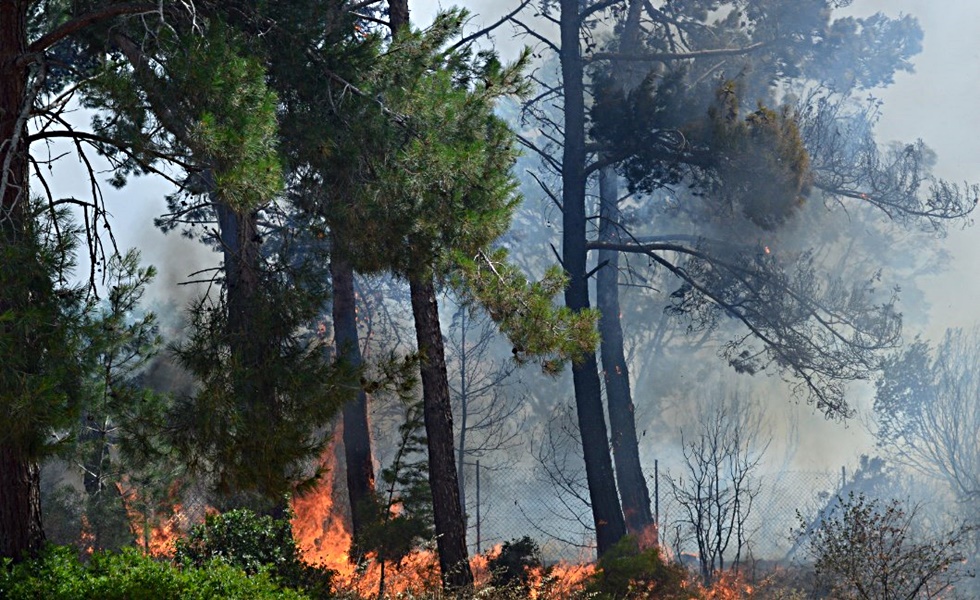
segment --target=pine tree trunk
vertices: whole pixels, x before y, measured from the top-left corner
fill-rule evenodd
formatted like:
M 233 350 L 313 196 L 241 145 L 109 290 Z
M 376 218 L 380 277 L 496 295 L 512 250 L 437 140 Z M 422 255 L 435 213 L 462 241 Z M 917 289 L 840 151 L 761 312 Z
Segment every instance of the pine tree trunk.
M 410 293 L 419 351 L 421 355 L 421 377 L 423 393 L 423 411 L 428 445 L 429 479 L 433 500 L 433 506 L 442 584 L 447 591 L 470 588 L 473 584 L 473 575 L 469 564 L 465 533 L 465 522 L 459 496 L 459 480 L 454 459 L 454 433 L 444 345 L 439 318 L 437 299 L 431 275 L 421 276 L 416 274 L 410 277 Z M 409 25 L 408 0 L 389 0 L 389 23 L 394 37 L 401 28 Z
M 275 351 L 269 328 L 262 323 L 263 309 L 259 300 L 261 280 L 261 243 L 256 216 L 233 209 L 222 201 L 219 190 L 212 194 L 218 217 L 219 231 L 223 251 L 227 318 L 226 327 L 230 352 L 241 373 L 235 382 L 238 407 L 248 431 L 239 441 L 240 453 L 238 459 L 246 475 L 236 474 L 230 492 L 247 492 L 240 497 L 244 507 L 255 509 L 275 517 L 285 515 L 287 508 L 285 493 L 290 490 L 273 488 L 271 482 L 278 480 L 278 473 L 264 472 L 270 439 L 277 434 L 280 412 L 273 379 L 266 375 L 271 351 Z M 257 493 L 259 497 L 251 497 L 251 493 Z
M 597 307 L 600 312 L 599 327 L 602 365 L 606 391 L 617 483 L 619 488 L 627 529 L 633 535 L 644 533 L 653 522 L 648 489 L 640 461 L 628 367 L 625 359 L 619 299 L 619 252 L 603 250 L 598 253 L 599 264 L 604 265 L 597 271 Z M 600 172 L 600 211 L 599 240 L 603 242 L 620 242 L 620 220 L 617 175 L 614 168 L 608 167 Z
M 24 113 L 28 91 L 28 66 L 17 62 L 27 53 L 26 20 L 30 2 L 26 0 L 4 0 L 0 5 L 0 248 L 19 243 L 25 239 L 30 225 L 27 212 L 29 196 L 27 131 Z M 36 460 L 20 445 L 6 440 L 0 447 L 0 558 L 19 560 L 26 555 L 35 555 L 43 545 L 44 537 L 41 520 L 40 489 L 40 469 Z M 28 301 L 15 295 L 23 291 L 19 286 L 5 286 L 0 291 L 0 315 L 13 307 L 26 305 Z
M 585 167 L 586 156 L 585 139 L 584 76 L 579 41 L 579 0 L 561 0 L 561 61 L 565 103 L 564 110 L 565 135 L 562 161 L 563 237 L 563 264 L 570 280 L 564 294 L 566 305 L 574 311 L 584 310 L 590 307 L 587 274 L 585 195 L 586 180 Z M 590 353 L 572 365 L 576 406 L 596 535 L 598 554 L 602 555 L 625 534 L 626 530 L 615 481 L 602 403 L 600 382 L 595 353 Z
M 19 561 L 24 555 L 33 556 L 42 548 L 45 539 L 41 521 L 40 488 L 40 468 L 36 461 L 26 459 L 22 450 L 9 446 L 0 446 L 0 558 L 11 558 Z
M 446 362 L 435 288 L 431 278 L 422 279 L 416 274 L 410 280 L 410 293 L 419 351 L 421 355 L 421 375 L 424 419 L 427 438 L 429 467 L 429 480 L 432 493 L 438 553 L 443 587 L 448 590 L 457 590 L 472 587 L 473 577 L 469 564 L 465 535 L 465 525 L 459 497 L 458 476 L 454 459 L 454 434 Z
M 374 489 L 374 474 L 369 424 L 367 396 L 363 389 L 358 389 L 346 403 L 343 410 L 343 438 L 345 454 L 347 486 L 352 518 L 352 535 L 355 548 L 369 518 L 365 512 Z M 335 342 L 337 354 L 354 368 L 359 368 L 363 361 L 359 344 L 356 317 L 356 299 L 354 289 L 354 275 L 349 263 L 335 253 L 330 263 L 333 293 L 332 311 Z

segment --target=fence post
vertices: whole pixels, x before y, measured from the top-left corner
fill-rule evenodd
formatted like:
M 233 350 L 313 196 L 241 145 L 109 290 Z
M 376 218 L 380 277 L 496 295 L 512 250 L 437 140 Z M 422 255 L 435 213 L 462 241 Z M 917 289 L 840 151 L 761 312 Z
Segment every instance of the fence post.
M 476 465 L 476 553 L 479 554 L 484 550 L 481 548 L 480 533 L 480 462 L 477 458 Z
M 658 459 L 655 459 L 654 470 L 654 494 L 655 498 L 654 501 L 655 505 L 654 510 L 655 525 L 659 533 L 660 521 L 659 496 L 659 463 Z M 659 541 L 659 534 L 658 539 Z

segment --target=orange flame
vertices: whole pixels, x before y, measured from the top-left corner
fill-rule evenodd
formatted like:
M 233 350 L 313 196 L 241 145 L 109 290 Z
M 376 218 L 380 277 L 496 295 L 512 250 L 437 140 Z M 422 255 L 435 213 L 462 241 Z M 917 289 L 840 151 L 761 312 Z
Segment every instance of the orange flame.
M 702 597 L 706 600 L 746 600 L 752 598 L 754 590 L 753 586 L 747 583 L 741 572 L 723 571 L 716 572 L 712 585 L 704 589 Z
M 333 458 L 339 436 L 335 435 L 333 443 L 326 450 L 322 459 L 325 474 L 316 488 L 301 496 L 295 496 L 292 501 L 293 517 L 292 528 L 302 559 L 309 564 L 322 566 L 336 572 L 334 582 L 339 589 L 354 592 L 364 596 L 376 594 L 382 579 L 382 566 L 373 555 L 368 555 L 360 565 L 353 563 L 349 554 L 352 538 L 350 531 L 334 499 Z M 431 591 L 439 588 L 437 561 L 435 555 L 429 551 L 417 551 L 408 556 L 398 565 L 385 565 L 384 582 L 386 592 L 397 594 Z
M 177 500 L 181 483 L 175 482 L 170 488 L 164 510 L 141 510 L 139 504 L 145 504 L 145 499 L 141 499 L 139 491 L 125 481 L 115 483 L 129 520 L 130 529 L 138 546 L 145 552 L 155 557 L 172 557 L 175 551 L 175 543 L 194 520 L 184 509 L 183 504 Z M 207 506 L 203 509 L 206 515 L 214 512 L 213 507 Z
M 81 528 L 79 540 L 79 543 L 85 553 L 91 556 L 94 552 L 95 534 L 92 532 L 91 525 L 87 515 L 83 514 L 81 517 Z
M 375 556 L 369 554 L 358 566 L 349 559 L 352 536 L 335 496 L 334 468 L 337 440 L 341 437 L 335 434 L 334 441 L 321 458 L 325 474 L 316 488 L 301 496 L 294 496 L 292 502 L 293 517 L 292 526 L 295 539 L 303 560 L 310 564 L 322 566 L 335 571 L 334 583 L 338 591 L 352 593 L 365 597 L 377 596 L 382 578 L 382 566 Z M 395 597 L 438 591 L 440 585 L 437 556 L 432 550 L 419 550 L 412 553 L 397 565 L 385 564 L 384 569 L 384 588 L 386 596 Z M 529 598 L 542 600 L 566 598 L 582 588 L 585 582 L 595 571 L 595 564 L 575 564 L 563 562 L 551 567 L 535 569 L 531 572 Z M 489 560 L 501 552 L 499 545 L 482 554 L 474 555 L 469 559 L 477 588 L 489 584 L 491 577 L 488 566 Z M 655 530 L 645 537 L 656 540 Z

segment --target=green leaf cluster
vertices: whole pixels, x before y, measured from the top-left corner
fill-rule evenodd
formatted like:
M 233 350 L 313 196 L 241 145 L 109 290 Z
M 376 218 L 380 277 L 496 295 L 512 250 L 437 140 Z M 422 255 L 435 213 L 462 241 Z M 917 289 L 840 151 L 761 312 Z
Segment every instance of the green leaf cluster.
M 185 567 L 207 568 L 211 564 L 218 562 L 242 570 L 249 575 L 266 572 L 274 577 L 282 586 L 302 590 L 316 597 L 329 596 L 333 572 L 324 568 L 311 566 L 303 562 L 292 534 L 290 515 L 277 519 L 267 515 L 259 515 L 247 509 L 239 509 L 207 517 L 204 523 L 194 526 L 186 537 L 177 541 L 174 561 Z
M 518 585 L 525 590 L 529 590 L 530 578 L 532 570 L 542 568 L 541 554 L 540 547 L 529 535 L 502 543 L 499 554 L 488 560 L 487 567 L 491 574 L 491 581 L 494 586 L 501 587 Z
M 431 490 L 428 478 L 427 441 L 425 434 L 423 409 L 420 400 L 406 400 L 405 421 L 399 425 L 399 440 L 395 456 L 391 464 L 381 470 L 382 489 L 367 500 L 370 504 L 363 513 L 370 518 L 359 535 L 358 547 L 352 549 L 352 557 L 371 552 L 375 553 L 379 561 L 398 563 L 424 542 L 434 537 L 434 519 Z
M 700 140 L 708 149 L 713 172 L 701 178 L 706 185 L 699 191 L 715 196 L 735 213 L 739 212 L 762 229 L 771 230 L 787 221 L 803 203 L 810 190 L 812 182 L 809 155 L 805 147 L 793 112 L 787 107 L 775 111 L 759 103 L 757 110 L 741 118 L 739 106 L 739 91 L 735 82 L 728 81 L 717 92 L 717 102 L 708 112 L 707 134 Z
M 0 289 L 4 292 L 0 308 L 0 410 L 6 417 L 0 436 L 0 445 L 17 449 L 25 456 L 38 460 L 58 450 L 65 437 L 53 435 L 73 428 L 84 404 L 83 385 L 85 362 L 80 355 L 85 342 L 84 314 L 88 308 L 83 289 L 68 283 L 78 231 L 66 212 L 43 211 L 35 204 L 29 208 L 31 226 L 14 238 L 10 236 L 0 247 Z
M 497 99 L 525 91 L 525 80 L 520 76 L 526 57 L 504 67 L 490 52 L 473 56 L 468 50 L 450 47 L 449 42 L 460 33 L 466 11 L 451 11 L 439 15 L 427 31 L 401 31 L 389 49 L 375 61 L 362 82 L 363 95 L 343 114 L 348 133 L 325 150 L 324 173 L 334 173 L 348 197 L 341 197 L 329 206 L 332 223 L 356 247 L 347 252 L 360 272 L 389 271 L 404 275 L 446 272 L 455 250 L 471 255 L 503 234 L 519 199 L 510 169 L 516 158 L 515 140 L 507 125 L 493 113 Z
M 172 349 L 181 364 L 194 375 L 199 385 L 194 395 L 177 399 L 170 413 L 170 437 L 177 453 L 188 461 L 190 468 L 208 474 L 219 492 L 249 492 L 274 502 L 298 485 L 313 483 L 319 473 L 308 474 L 307 468 L 322 452 L 329 439 L 322 432 L 348 396 L 348 390 L 357 386 L 357 374 L 348 365 L 332 362 L 318 339 L 301 333 L 318 319 L 321 295 L 314 289 L 305 289 L 291 281 L 266 275 L 254 299 L 246 334 L 254 344 L 261 344 L 261 361 L 257 366 L 245 361 L 242 353 L 232 351 L 234 339 L 240 332 L 230 330 L 224 295 L 214 300 L 204 298 L 192 307 L 192 329 L 189 338 Z

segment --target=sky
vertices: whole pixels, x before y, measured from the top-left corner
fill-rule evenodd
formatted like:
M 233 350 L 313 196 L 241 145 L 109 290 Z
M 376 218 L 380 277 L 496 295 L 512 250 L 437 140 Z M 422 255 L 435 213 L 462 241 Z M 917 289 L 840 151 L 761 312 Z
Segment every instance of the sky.
M 849 11 L 857 15 L 882 11 L 889 15 L 912 14 L 919 18 L 925 32 L 924 51 L 914 59 L 916 73 L 898 75 L 894 86 L 875 94 L 885 101 L 878 134 L 882 141 L 922 139 L 938 153 L 937 175 L 957 182 L 980 181 L 980 58 L 980 2 L 949 2 L 917 0 L 855 0 Z M 200 289 L 175 285 L 193 272 L 217 264 L 219 256 L 173 233 L 165 236 L 153 227 L 152 219 L 164 211 L 163 196 L 173 190 L 169 184 L 158 179 L 140 178 L 121 191 L 103 185 L 108 208 L 115 218 L 114 230 L 120 248 L 142 247 L 145 262 L 157 265 L 161 273 L 149 294 L 152 304 L 158 312 L 184 306 Z M 947 327 L 970 327 L 980 319 L 980 271 L 975 258 L 980 255 L 980 240 L 977 228 L 955 229 L 941 242 L 953 257 L 946 271 L 922 283 L 932 308 L 925 334 L 936 340 Z M 788 405 L 787 411 L 800 420 L 801 468 L 838 468 L 842 464 L 853 464 L 860 453 L 873 451 L 873 442 L 859 420 L 846 426 L 825 421 L 805 405 Z M 463 2 L 474 14 L 469 30 L 475 31 L 496 20 L 515 5 L 513 1 L 478 1 Z M 81 194 L 78 183 L 84 180 L 84 171 L 70 159 L 61 162 L 61 170 L 54 182 L 56 195 Z M 417 26 L 429 22 L 441 3 L 418 1 L 413 3 L 412 19 Z M 504 26 L 497 36 L 506 56 L 527 42 L 513 37 L 513 28 Z

